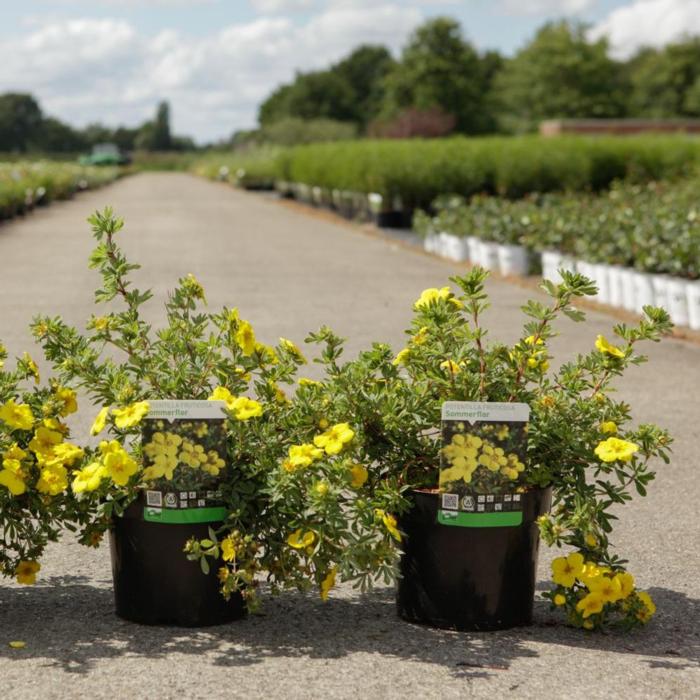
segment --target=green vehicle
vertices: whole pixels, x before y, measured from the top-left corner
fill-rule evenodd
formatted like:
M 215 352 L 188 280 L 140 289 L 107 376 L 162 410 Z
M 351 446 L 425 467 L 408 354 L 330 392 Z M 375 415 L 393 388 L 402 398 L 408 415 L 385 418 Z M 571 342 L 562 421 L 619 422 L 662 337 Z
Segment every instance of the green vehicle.
M 80 165 L 105 166 L 124 165 L 130 163 L 130 158 L 120 150 L 118 146 L 112 143 L 104 143 L 93 146 L 92 154 L 80 156 L 79 161 Z

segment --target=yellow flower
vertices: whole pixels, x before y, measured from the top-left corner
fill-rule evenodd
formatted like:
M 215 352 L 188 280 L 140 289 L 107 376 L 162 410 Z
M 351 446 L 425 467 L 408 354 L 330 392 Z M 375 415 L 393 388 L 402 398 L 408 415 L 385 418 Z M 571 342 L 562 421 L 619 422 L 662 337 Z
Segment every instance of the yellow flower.
M 235 341 L 241 349 L 244 355 L 250 356 L 254 353 L 256 345 L 255 335 L 252 327 L 250 323 L 242 319 L 239 324 L 238 328 L 235 334 Z
M 228 535 L 221 543 L 222 560 L 227 561 L 235 561 L 236 557 L 236 549 L 234 541 L 232 537 Z
M 320 481 L 315 485 L 314 490 L 318 496 L 323 498 L 328 494 L 329 490 L 328 483 L 324 481 Z
M 8 644 L 11 648 L 16 649 L 22 649 L 26 647 L 26 642 L 17 640 L 13 641 L 10 641 Z M 0 362 L 0 367 L 2 366 Z
M 193 298 L 200 299 L 206 304 L 206 299 L 204 289 L 201 284 L 192 273 L 189 273 L 182 281 L 182 288 L 189 293 Z
M 212 401 L 221 401 L 225 402 L 228 410 L 233 410 L 233 404 L 236 399 L 227 388 L 221 386 L 217 386 L 207 400 Z
M 111 320 L 107 317 L 93 317 L 87 326 L 99 331 L 104 331 L 108 329 Z
M 611 421 L 607 421 L 600 424 L 602 425 L 600 427 L 602 433 L 607 434 L 617 434 L 617 426 L 615 422 Z
M 450 359 L 444 361 L 440 364 L 440 368 L 450 372 L 450 374 L 455 375 L 461 371 L 459 365 Z
M 141 401 L 129 405 L 121 409 L 114 409 L 113 414 L 115 418 L 115 425 L 121 429 L 126 429 L 137 425 L 148 412 L 150 407 L 148 401 Z
M 109 414 L 110 408 L 107 406 L 101 409 L 94 420 L 90 431 L 93 436 L 97 435 L 104 430 L 106 423 L 107 418 Z
M 262 343 L 256 342 L 254 349 L 257 354 L 258 354 L 260 363 L 263 364 L 267 363 L 274 364 L 278 364 L 279 360 L 278 356 L 273 348 Z
M 626 462 L 631 460 L 633 456 L 639 449 L 638 445 L 615 437 L 611 437 L 604 441 L 600 442 L 594 451 L 597 457 L 602 461 L 607 463 L 617 461 L 621 461 Z
M 65 467 L 54 465 L 41 470 L 39 479 L 37 482 L 36 487 L 39 492 L 53 496 L 60 494 L 68 488 L 68 475 Z
M 642 602 L 643 608 L 638 611 L 636 615 L 637 619 L 646 624 L 650 619 L 652 615 L 656 612 L 656 607 L 652 599 L 648 593 L 644 591 L 640 591 L 636 593 L 637 598 Z
M 280 345 L 291 354 L 300 362 L 305 365 L 307 362 L 306 358 L 296 344 L 286 338 L 280 337 Z
M 564 605 L 566 602 L 566 598 L 564 595 L 560 594 L 556 594 L 554 597 L 553 601 L 555 605 L 560 606 Z
M 25 404 L 16 404 L 14 400 L 10 399 L 0 407 L 0 420 L 7 424 L 11 429 L 30 430 L 34 422 L 34 417 L 30 407 Z
M 585 620 L 582 625 L 584 629 L 588 630 L 592 630 L 594 628 L 594 624 L 593 621 L 589 620 Z
M 63 405 L 59 413 L 60 415 L 64 417 L 77 411 L 78 407 L 76 393 L 71 389 L 63 387 L 58 387 L 55 392 L 57 398 Z
M 622 589 L 620 580 L 615 577 L 611 578 L 605 575 L 601 575 L 588 580 L 586 584 L 591 593 L 596 593 L 600 596 L 604 603 L 614 603 L 622 598 Z
M 600 594 L 591 592 L 577 603 L 576 609 L 581 612 L 584 620 L 594 614 L 601 612 L 603 608 L 604 601 Z
M 376 516 L 380 518 L 390 534 L 396 541 L 401 542 L 401 535 L 397 527 L 397 521 L 391 514 L 387 514 L 384 510 L 376 509 L 375 512 Z
M 318 381 L 303 377 L 298 380 L 299 386 L 306 387 L 318 386 L 322 386 L 322 383 Z
M 351 486 L 354 488 L 360 488 L 364 485 L 368 478 L 368 470 L 364 466 L 359 464 L 355 464 L 350 468 L 350 472 L 352 477 L 351 482 Z
M 305 444 L 297 445 L 290 447 L 288 461 L 293 468 L 297 468 L 310 466 L 312 462 L 319 458 L 323 455 L 323 450 L 319 449 L 312 444 L 307 443 Z
M 20 561 L 15 570 L 15 575 L 18 583 L 26 585 L 30 585 L 36 583 L 36 575 L 41 568 L 40 564 L 35 561 Z
M 598 541 L 596 537 L 592 534 L 588 533 L 585 537 L 585 543 L 590 547 L 595 547 L 598 545 Z
M 627 572 L 622 572 L 615 575 L 615 578 L 619 581 L 620 585 L 620 592 L 623 599 L 628 597 L 634 590 L 635 581 L 634 577 L 631 573 Z
M 72 483 L 72 489 L 74 493 L 90 492 L 95 490 L 99 487 L 103 477 L 107 474 L 105 468 L 100 462 L 93 462 L 77 472 L 76 473 Z
M 343 449 L 344 445 L 350 442 L 353 438 L 355 434 L 348 423 L 341 423 L 333 426 L 323 433 L 314 437 L 314 445 L 325 450 L 326 454 L 333 455 L 338 454 Z
M 312 545 L 315 540 L 315 534 L 311 531 L 307 531 L 302 535 L 302 529 L 298 529 L 290 534 L 287 539 L 288 545 L 296 549 L 303 549 Z
M 40 383 L 40 376 L 38 368 L 36 364 L 26 351 L 23 354 L 22 361 L 26 366 L 29 373 L 33 375 L 36 384 Z
M 320 596 L 323 601 L 327 601 L 330 590 L 334 587 L 336 579 L 336 574 L 337 570 L 336 567 L 332 567 L 328 572 L 322 581 L 320 585 Z
M 237 420 L 246 421 L 254 417 L 260 417 L 263 413 L 263 409 L 261 404 L 246 397 L 238 397 L 233 402 L 231 407 Z
M 625 354 L 620 348 L 614 345 L 610 344 L 604 336 L 598 335 L 595 342 L 595 346 L 601 353 L 610 355 L 617 358 L 624 358 Z
M 54 447 L 62 441 L 63 437 L 61 433 L 40 425 L 36 430 L 33 438 L 29 443 L 29 448 L 38 456 L 43 456 L 51 458 Z
M 128 482 L 130 477 L 138 471 L 138 464 L 127 452 L 120 448 L 104 454 L 103 463 L 107 474 L 116 485 L 125 486 Z
M 41 465 L 52 466 L 58 465 L 63 466 L 72 466 L 78 460 L 82 458 L 84 453 L 81 448 L 70 443 L 61 443 L 53 447 L 50 451 L 38 456 L 38 460 Z
M 405 348 L 400 351 L 392 362 L 393 365 L 397 366 L 401 365 L 405 365 L 410 354 L 410 348 Z
M 20 495 L 26 491 L 26 485 L 23 479 L 18 475 L 17 470 L 6 468 L 1 470 L 0 471 L 0 485 L 5 486 L 13 496 Z M 5 460 L 5 462 L 17 462 L 17 466 L 20 463 L 15 460 Z
M 584 568 L 584 557 L 578 552 L 573 552 L 566 557 L 561 557 L 555 558 L 552 562 L 552 580 L 557 584 L 570 589 L 574 585 L 576 578 L 580 577 Z
M 438 300 L 451 301 L 456 306 L 462 306 L 458 299 L 454 299 L 449 287 L 444 287 L 440 289 L 432 288 L 423 290 L 419 299 L 415 302 L 414 307 L 416 310 L 429 307 L 430 305 L 438 302 Z
M 427 340 L 429 329 L 427 326 L 422 326 L 419 330 L 411 339 L 412 343 L 416 345 L 423 345 Z

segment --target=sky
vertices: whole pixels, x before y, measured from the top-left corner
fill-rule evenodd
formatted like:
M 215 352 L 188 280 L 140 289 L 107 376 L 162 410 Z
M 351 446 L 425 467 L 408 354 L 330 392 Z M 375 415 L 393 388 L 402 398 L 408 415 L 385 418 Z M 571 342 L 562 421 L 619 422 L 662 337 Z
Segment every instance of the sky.
M 431 16 L 448 15 L 460 20 L 465 35 L 479 50 L 496 49 L 510 56 L 528 41 L 545 21 L 568 17 L 589 23 L 593 37 L 608 37 L 612 55 L 624 59 L 642 45 L 660 46 L 687 33 L 700 33 L 700 0 L 22 0 L 0 0 L 0 91 L 30 92 L 38 99 L 44 112 L 79 127 L 98 121 L 111 126 L 134 126 L 153 116 L 158 100 L 171 102 L 171 123 L 175 133 L 192 136 L 200 143 L 229 137 L 236 129 L 255 127 L 258 104 L 277 86 L 293 78 L 294 72 L 325 68 L 362 43 L 381 43 L 397 55 L 413 30 Z

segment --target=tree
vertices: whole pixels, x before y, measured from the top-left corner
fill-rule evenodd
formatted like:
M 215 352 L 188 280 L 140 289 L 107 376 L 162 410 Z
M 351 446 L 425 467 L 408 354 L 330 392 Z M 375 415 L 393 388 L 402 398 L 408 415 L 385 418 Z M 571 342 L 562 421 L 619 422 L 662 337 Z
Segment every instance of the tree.
M 333 66 L 331 70 L 344 79 L 352 91 L 353 119 L 363 130 L 367 125 L 379 112 L 384 95 L 384 87 L 385 79 L 396 63 L 389 52 L 385 47 L 377 45 L 362 45 L 353 51 L 344 59 Z
M 401 58 L 386 78 L 386 94 L 382 116 L 389 119 L 408 107 L 424 112 L 438 107 L 443 112 L 454 116 L 457 130 L 464 133 L 478 133 L 488 130 L 490 120 L 484 109 L 484 97 L 487 87 L 487 77 L 478 54 L 471 44 L 464 40 L 459 23 L 451 18 L 437 18 L 428 21 L 415 31 L 402 53 Z
M 292 85 L 281 87 L 267 100 L 260 106 L 259 117 L 261 126 L 267 126 L 282 118 L 291 117 L 306 119 L 330 119 L 338 121 L 354 121 L 354 92 L 345 79 L 332 70 L 298 73 Z
M 496 90 L 503 125 L 510 130 L 529 130 L 535 128 L 540 119 L 569 118 L 619 117 L 625 114 L 624 86 L 621 67 L 607 55 L 607 40 L 587 41 L 585 24 L 562 22 L 546 23 L 530 42 L 505 64 L 504 68 L 496 80 Z
M 172 141 L 170 126 L 170 110 L 168 102 L 162 101 L 158 106 L 154 123 L 153 124 L 153 135 L 152 150 L 161 151 L 166 151 L 171 149 Z
M 0 96 L 0 151 L 17 152 L 25 152 L 31 149 L 38 138 L 43 118 L 41 109 L 37 101 L 31 95 L 22 93 L 6 93 Z
M 158 104 L 155 120 L 144 123 L 140 128 L 134 140 L 135 147 L 140 150 L 155 151 L 163 151 L 172 150 L 173 144 L 169 120 L 169 104 L 164 101 Z
M 627 72 L 631 86 L 630 110 L 636 116 L 658 118 L 689 117 L 700 116 L 700 38 L 690 38 L 681 42 L 669 45 L 660 50 L 644 49 L 631 59 L 627 68 Z
M 50 153 L 76 153 L 85 149 L 87 145 L 86 139 L 83 134 L 57 119 L 51 117 L 43 118 L 37 137 L 33 143 L 39 150 Z

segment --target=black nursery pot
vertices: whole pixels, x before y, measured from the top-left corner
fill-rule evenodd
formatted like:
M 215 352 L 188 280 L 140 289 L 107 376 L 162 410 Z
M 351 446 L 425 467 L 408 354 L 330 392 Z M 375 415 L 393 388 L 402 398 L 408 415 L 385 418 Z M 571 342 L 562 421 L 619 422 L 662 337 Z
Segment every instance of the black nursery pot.
M 532 490 L 522 494 L 522 524 L 513 526 L 465 527 L 440 524 L 437 517 L 440 506 L 440 493 L 424 491 L 413 491 L 414 506 L 401 520 L 400 525 L 404 535 L 397 598 L 398 616 L 407 621 L 463 631 L 504 629 L 531 624 L 533 613 L 535 582 L 539 540 L 537 518 L 549 510 L 551 503 L 551 488 Z
M 241 594 L 234 593 L 227 602 L 220 593 L 216 565 L 205 576 L 198 562 L 189 561 L 183 551 L 186 541 L 193 537 L 200 539 L 208 537 L 208 527 L 216 529 L 223 523 L 217 522 L 176 524 L 145 521 L 144 516 L 144 500 L 142 496 L 127 508 L 122 517 L 115 517 L 110 532 L 110 542 L 116 609 L 117 616 L 130 621 L 150 625 L 170 625 L 188 627 L 208 626 L 226 623 L 243 618 L 247 612 Z

